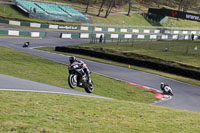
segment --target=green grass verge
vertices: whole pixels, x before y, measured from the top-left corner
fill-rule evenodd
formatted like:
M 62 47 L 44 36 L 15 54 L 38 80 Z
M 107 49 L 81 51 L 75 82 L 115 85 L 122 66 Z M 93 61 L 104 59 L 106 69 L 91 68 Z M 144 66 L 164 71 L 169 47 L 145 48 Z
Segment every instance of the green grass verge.
M 177 20 L 176 18 L 169 17 L 168 21 L 169 22 L 160 24 L 165 27 L 184 27 L 182 28 L 188 27 L 196 29 L 197 27 L 199 30 L 200 27 L 199 22 L 195 21 L 184 20 L 182 19 Z
M 129 17 L 126 15 L 114 15 L 107 17 L 109 18 L 107 18 L 102 17 L 104 16 L 98 17 L 94 15 L 93 14 L 93 18 L 92 16 L 93 23 L 102 24 L 111 24 L 116 25 L 114 24 L 125 25 L 139 25 L 152 26 L 148 21 L 144 19 L 142 15 L 136 14 L 131 14 L 131 16 Z
M 49 84 L 66 88 L 69 88 L 67 80 L 68 76 L 68 73 L 67 66 L 60 64 L 41 58 L 27 54 L 14 50 L 2 47 L 0 47 L 0 52 L 1 50 L 0 57 L 1 55 L 0 62 L 0 73 L 26 79 Z M 136 87 L 131 86 L 126 83 L 114 80 L 114 79 L 104 77 L 94 73 L 93 72 L 92 77 L 95 88 L 94 94 L 113 98 L 121 100 L 135 101 L 140 102 L 147 103 L 151 103 L 157 100 L 152 92 Z M 78 88 L 75 90 L 84 91 L 84 89 L 82 88 Z
M 0 112 L 0 133 L 15 132 L 54 132 L 95 133 L 100 133 L 104 132 L 115 133 L 123 133 L 121 132 L 131 133 L 135 132 L 139 133 L 144 132 L 153 133 L 158 132 L 163 133 L 170 133 L 174 132 L 179 133 L 187 133 L 189 132 L 196 133 L 200 132 L 200 113 L 198 112 L 186 111 L 174 109 L 152 105 L 116 100 L 109 100 L 93 98 L 66 95 L 50 94 L 40 93 L 18 92 L 14 92 L 0 91 L 0 103 L 1 107 Z
M 6 35 L 0 34 L 0 37 L 5 37 L 18 38 L 30 38 L 32 36 L 20 36 L 10 35 Z M 35 38 L 34 36 L 33 38 Z

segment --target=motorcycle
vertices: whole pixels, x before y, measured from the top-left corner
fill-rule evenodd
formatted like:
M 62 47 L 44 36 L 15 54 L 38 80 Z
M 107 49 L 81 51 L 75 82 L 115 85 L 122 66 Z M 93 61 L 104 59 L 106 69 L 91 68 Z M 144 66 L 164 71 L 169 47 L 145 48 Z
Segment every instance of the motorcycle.
M 174 95 L 172 89 L 170 88 L 172 87 L 166 86 L 162 89 L 163 93 L 164 94 L 173 96 Z
M 27 47 L 28 48 L 30 44 L 30 42 L 25 42 L 22 47 L 24 48 Z
M 68 78 L 68 82 L 69 86 L 73 89 L 77 87 L 78 86 L 82 88 L 84 88 L 87 93 L 92 93 L 94 90 L 93 82 L 91 81 L 89 81 L 89 77 L 85 74 L 84 69 L 84 68 L 77 63 L 73 63 L 69 66 L 68 67 L 69 74 Z

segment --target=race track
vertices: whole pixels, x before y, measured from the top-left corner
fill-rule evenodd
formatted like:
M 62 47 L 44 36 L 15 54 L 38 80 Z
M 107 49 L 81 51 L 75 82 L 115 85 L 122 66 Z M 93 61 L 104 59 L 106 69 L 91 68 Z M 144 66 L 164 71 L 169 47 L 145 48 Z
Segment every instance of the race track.
M 23 79 L 21 79 L 5 75 L 0 74 L 0 90 L 15 91 L 19 91 L 36 92 L 44 92 L 49 93 L 64 94 L 80 96 L 94 97 L 97 98 L 111 99 L 112 98 L 107 98 L 105 97 L 92 94 L 90 94 L 74 90 L 70 89 L 63 88 L 54 86 L 41 83 L 36 82 Z
M 170 100 L 157 103 L 157 105 L 159 105 L 171 107 L 179 109 L 191 110 L 196 111 L 200 111 L 200 88 L 198 87 L 187 84 L 166 78 L 159 76 L 143 72 L 130 69 L 110 65 L 82 59 L 88 64 L 88 65 L 91 71 L 97 73 L 107 76 L 119 79 L 125 81 L 153 88 L 159 90 L 160 82 L 164 82 L 170 85 L 172 88 L 174 92 L 174 97 Z M 46 46 L 64 46 L 89 42 L 88 40 L 78 40 L 62 39 L 58 38 L 54 35 L 51 36 L 53 37 L 48 37 L 43 39 L 19 38 L 0 38 L 0 45 L 4 46 L 25 52 L 34 55 L 42 57 L 51 60 L 64 64 L 68 64 L 68 56 L 61 55 L 53 53 L 32 49 L 31 47 Z M 27 41 L 30 41 L 31 45 L 30 46 L 30 48 L 22 48 L 23 43 Z M 80 93 L 75 91 L 74 91 L 73 93 Z M 3 87 L 6 88 L 6 86 Z

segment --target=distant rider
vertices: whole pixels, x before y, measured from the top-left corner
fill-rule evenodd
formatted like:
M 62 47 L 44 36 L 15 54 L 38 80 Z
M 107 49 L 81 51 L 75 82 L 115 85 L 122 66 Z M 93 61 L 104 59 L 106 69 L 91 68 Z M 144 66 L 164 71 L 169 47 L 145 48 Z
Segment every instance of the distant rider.
M 170 89 L 169 85 L 165 84 L 166 83 L 161 82 L 160 87 L 164 94 L 165 92 L 167 94 L 170 90 L 172 93 L 171 87 Z
M 69 57 L 69 59 L 70 65 L 76 62 L 81 68 L 82 66 L 85 73 L 88 77 L 88 82 L 90 83 L 91 82 L 90 73 L 91 73 L 88 67 L 86 66 L 88 65 L 81 60 L 77 60 L 75 56 L 73 56 Z

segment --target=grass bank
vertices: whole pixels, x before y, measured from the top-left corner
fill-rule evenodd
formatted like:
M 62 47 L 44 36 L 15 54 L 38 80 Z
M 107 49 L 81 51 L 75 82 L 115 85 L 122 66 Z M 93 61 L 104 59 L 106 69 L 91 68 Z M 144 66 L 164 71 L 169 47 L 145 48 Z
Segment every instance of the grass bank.
M 150 133 L 161 132 L 167 133 L 176 132 L 187 133 L 189 132 L 196 133 L 200 132 L 200 124 L 199 126 L 200 118 L 200 113 L 198 112 L 186 111 L 157 106 L 139 103 L 116 100 L 109 100 L 93 98 L 66 95 L 50 94 L 40 93 L 18 92 L 14 92 L 0 91 L 0 103 L 1 107 L 0 112 L 0 133 L 13 132 L 72 132 L 76 133 L 78 132 L 82 133 L 91 132 L 100 133 L 105 132 L 116 133 L 127 132 L 125 133 L 140 132 L 146 132 Z
M 2 47 L 0 47 L 0 52 L 1 50 L 0 57 L 1 55 L 0 62 L 0 73 L 3 74 L 9 75 L 21 78 L 35 81 L 53 85 L 62 87 L 67 88 L 69 88 L 67 80 L 68 76 L 68 73 L 67 66 L 60 64 L 41 58 L 27 54 L 14 50 Z M 152 92 L 136 87 L 134 87 L 123 82 L 117 81 L 113 79 L 104 77 L 94 73 L 93 72 L 92 77 L 95 88 L 94 94 L 117 99 L 121 100 L 134 101 L 146 103 L 151 103 L 157 100 Z M 78 88 L 75 90 L 84 91 L 84 89 L 82 88 Z
M 21 13 L 15 9 L 15 7 L 11 5 L 0 5 L 0 18 L 11 20 L 16 20 L 20 21 L 33 22 L 41 23 L 50 24 L 66 25 L 68 24 L 73 25 L 79 25 L 79 23 L 74 23 L 58 22 L 45 20 L 39 19 L 30 18 L 27 16 L 26 16 L 22 13 Z

